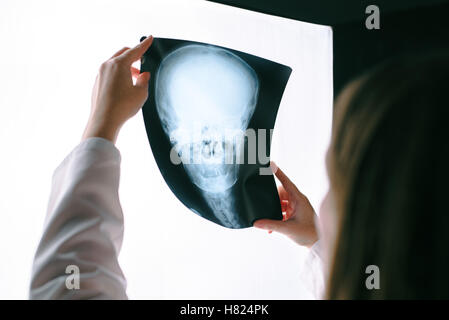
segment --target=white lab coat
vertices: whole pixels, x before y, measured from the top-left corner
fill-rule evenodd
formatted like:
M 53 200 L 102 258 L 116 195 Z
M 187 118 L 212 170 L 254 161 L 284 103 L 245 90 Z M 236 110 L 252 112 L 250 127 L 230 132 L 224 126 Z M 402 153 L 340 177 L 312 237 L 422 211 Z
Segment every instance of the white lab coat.
M 127 299 L 126 288 L 126 280 L 118 262 L 118 258 L 123 238 L 123 215 L 118 195 L 121 156 L 118 150 L 110 141 L 100 138 L 89 138 L 80 143 L 63 161 L 55 171 L 53 176 L 52 187 L 43 234 L 34 259 L 31 278 L 30 299 Z M 312 249 L 302 273 L 306 286 L 311 288 L 310 293 L 319 297 L 320 291 L 315 280 L 317 270 L 307 271 L 320 261 L 316 244 Z M 71 265 L 79 268 L 79 289 L 73 286 L 73 282 L 67 283 L 68 277 L 74 275 Z
M 118 258 L 123 238 L 123 215 L 118 196 L 121 157 L 119 151 L 110 141 L 100 138 L 90 138 L 78 145 L 64 160 L 54 173 L 51 192 L 43 235 L 36 253 L 33 266 L 30 293 L 30 299 L 126 299 L 126 281 L 118 262 Z M 80 269 L 80 289 L 68 289 L 66 285 L 66 268 L 72 264 Z

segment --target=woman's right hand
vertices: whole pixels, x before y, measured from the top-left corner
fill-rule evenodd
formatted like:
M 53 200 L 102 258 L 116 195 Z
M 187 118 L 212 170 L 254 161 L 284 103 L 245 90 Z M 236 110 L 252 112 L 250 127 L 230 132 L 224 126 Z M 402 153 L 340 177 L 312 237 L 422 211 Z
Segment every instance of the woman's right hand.
M 281 203 L 281 206 L 284 217 L 283 221 L 267 219 L 256 220 L 253 226 L 261 229 L 278 232 L 285 235 L 300 245 L 310 247 L 319 239 L 315 222 L 316 215 L 314 210 L 306 196 L 300 192 L 293 182 L 284 174 L 282 170 L 278 168 L 274 162 L 270 163 L 273 172 L 283 186 L 278 186 L 278 191 Z
M 147 99 L 148 95 L 148 82 L 150 78 L 149 72 L 140 73 L 140 71 L 132 66 L 132 63 L 140 59 L 152 44 L 153 38 L 154 37 L 150 36 L 131 49 L 126 47 L 118 51 L 109 59 L 102 64 L 95 82 L 92 94 L 92 102 L 91 113 L 85 130 L 82 138 L 99 137 L 107 139 L 115 143 L 118 134 L 123 124 L 140 110 Z M 133 78 L 137 80 L 133 83 Z

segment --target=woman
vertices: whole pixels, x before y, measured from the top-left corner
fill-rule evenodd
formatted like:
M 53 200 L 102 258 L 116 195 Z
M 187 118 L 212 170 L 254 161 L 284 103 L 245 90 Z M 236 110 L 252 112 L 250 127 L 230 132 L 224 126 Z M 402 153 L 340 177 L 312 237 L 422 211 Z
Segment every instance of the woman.
M 330 299 L 449 299 L 449 211 L 446 200 L 449 177 L 449 136 L 448 132 L 449 106 L 446 99 L 449 73 L 449 52 L 441 52 L 418 57 L 404 57 L 384 63 L 353 82 L 342 92 L 335 105 L 332 137 L 326 160 L 330 183 L 330 189 L 321 207 L 318 232 L 322 236 L 321 254 L 324 259 L 327 278 L 326 297 Z M 280 170 L 276 174 L 284 186 L 278 190 L 286 213 L 287 221 L 258 220 L 255 226 L 284 233 L 301 245 L 309 246 L 316 241 L 313 207 Z M 368 289 L 365 281 L 368 276 L 366 267 L 375 265 L 379 271 L 380 285 L 378 289 Z
M 258 220 L 255 226 L 284 233 L 301 245 L 320 249 L 328 273 L 327 297 L 332 299 L 375 298 L 448 298 L 448 214 L 443 202 L 449 150 L 445 126 L 448 113 L 442 102 L 446 77 L 449 70 L 447 54 L 418 59 L 408 59 L 384 65 L 351 84 L 340 97 L 335 108 L 333 136 L 327 159 L 331 187 L 322 206 L 319 220 L 307 199 L 280 169 L 273 170 L 283 185 L 279 192 L 286 221 Z M 123 216 L 118 197 L 120 155 L 114 144 L 122 125 L 140 109 L 147 98 L 149 74 L 140 72 L 131 66 L 151 46 L 152 36 L 133 48 L 123 48 L 101 66 L 92 94 L 92 111 L 81 142 L 55 171 L 44 233 L 34 259 L 30 295 L 34 299 L 49 299 L 126 298 L 126 281 L 117 262 L 123 235 Z M 377 265 L 380 271 L 380 289 L 368 290 L 365 285 L 365 270 L 368 265 Z M 318 234 L 322 239 L 317 246 Z

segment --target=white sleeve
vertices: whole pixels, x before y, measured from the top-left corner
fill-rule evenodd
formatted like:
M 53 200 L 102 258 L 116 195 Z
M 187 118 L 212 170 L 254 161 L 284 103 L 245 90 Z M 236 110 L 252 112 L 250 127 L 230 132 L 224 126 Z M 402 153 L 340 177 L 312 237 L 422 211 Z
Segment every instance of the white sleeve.
M 52 187 L 44 229 L 34 260 L 31 280 L 30 299 L 127 299 L 126 290 L 126 281 L 118 262 L 118 258 L 123 238 L 123 215 L 118 195 L 121 157 L 119 151 L 110 141 L 100 138 L 89 138 L 78 145 L 64 160 L 56 170 L 53 176 Z M 76 269 L 79 269 L 79 289 L 76 283 Z
M 310 249 L 308 255 L 305 260 L 300 274 L 300 278 L 303 286 L 308 295 L 306 298 L 311 299 L 322 299 L 324 295 L 324 272 L 322 259 L 320 247 L 320 241 L 317 241 Z

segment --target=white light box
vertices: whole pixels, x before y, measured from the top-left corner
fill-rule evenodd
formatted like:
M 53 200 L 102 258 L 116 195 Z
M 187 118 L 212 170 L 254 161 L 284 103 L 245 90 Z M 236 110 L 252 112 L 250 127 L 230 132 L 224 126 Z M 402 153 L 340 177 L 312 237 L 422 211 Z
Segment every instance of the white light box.
M 300 22 L 203 1 L 72 1 L 10 1 L 0 3 L 0 34 L 3 48 L 0 61 L 0 139 L 2 146 L 0 161 L 0 209 L 2 221 L 0 225 L 0 269 L 1 299 L 27 299 L 32 259 L 42 232 L 53 170 L 79 142 L 89 114 L 91 90 L 100 64 L 123 46 L 134 46 L 143 35 L 205 42 L 241 51 L 286 65 L 293 69 L 280 106 L 273 136 L 271 157 L 308 197 L 317 211 L 328 186 L 324 158 L 330 136 L 332 112 L 332 32 L 330 27 Z M 125 217 L 125 232 L 120 263 L 128 281 L 128 296 L 133 299 L 296 299 L 311 297 L 300 279 L 301 265 L 308 251 L 280 235 L 252 228 L 240 230 L 225 229 L 193 214 L 177 200 L 163 180 L 151 152 L 140 112 L 123 127 L 117 144 L 122 156 L 120 198 Z

